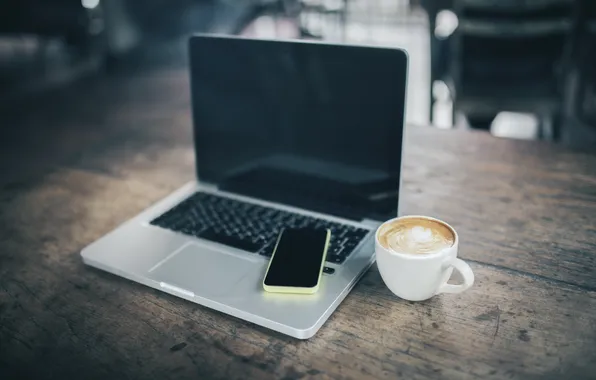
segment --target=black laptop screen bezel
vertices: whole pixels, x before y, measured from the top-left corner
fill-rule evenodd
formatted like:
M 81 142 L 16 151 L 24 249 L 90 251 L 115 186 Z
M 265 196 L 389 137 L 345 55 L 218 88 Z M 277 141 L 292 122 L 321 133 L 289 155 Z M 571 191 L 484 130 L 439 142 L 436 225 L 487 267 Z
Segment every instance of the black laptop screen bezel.
M 396 216 L 398 212 L 399 194 L 401 180 L 402 152 L 405 118 L 405 108 L 408 66 L 408 55 L 403 49 L 371 46 L 343 45 L 314 41 L 292 40 L 277 40 L 255 39 L 231 36 L 205 35 L 195 35 L 189 38 L 189 64 L 196 175 L 199 182 L 224 188 L 223 180 L 209 168 L 209 157 L 201 154 L 202 123 L 199 122 L 201 114 L 200 97 L 196 95 L 201 89 L 201 66 L 213 59 L 213 51 L 217 51 L 220 56 L 212 62 L 215 66 L 223 55 L 228 54 L 230 62 L 238 58 L 238 52 L 245 52 L 251 49 L 262 52 L 264 50 L 273 54 L 285 54 L 297 51 L 310 51 L 314 52 L 318 49 L 334 50 L 340 57 L 344 52 L 346 56 L 359 57 L 359 66 L 353 70 L 366 75 L 388 67 L 395 68 L 395 72 L 391 72 L 392 78 L 398 78 L 391 92 L 391 105 L 395 107 L 395 119 L 385 129 L 376 131 L 384 134 L 381 145 L 374 148 L 385 153 L 387 161 L 383 164 L 391 170 L 391 182 L 390 189 L 391 206 L 370 213 L 366 208 L 357 210 L 351 215 L 340 215 L 332 210 L 321 209 L 314 211 L 326 212 L 357 220 L 367 219 L 380 220 Z M 264 195 L 240 188 L 230 188 L 229 190 L 240 194 L 290 204 L 282 199 L 272 199 L 268 194 Z M 222 86 L 234 86 L 222 76 Z M 294 204 L 299 207 L 312 208 L 307 204 Z M 377 95 L 373 93 L 366 95 L 373 98 Z

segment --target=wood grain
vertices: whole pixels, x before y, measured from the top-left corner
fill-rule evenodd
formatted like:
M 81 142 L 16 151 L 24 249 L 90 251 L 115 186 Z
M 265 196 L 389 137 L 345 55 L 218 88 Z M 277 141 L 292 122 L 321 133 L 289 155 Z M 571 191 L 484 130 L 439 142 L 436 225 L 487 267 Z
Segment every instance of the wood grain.
M 3 132 L 1 159 L 7 174 L 0 180 L 0 378 L 108 378 L 202 378 L 241 379 L 354 378 L 420 379 L 437 378 L 590 379 L 596 367 L 596 156 L 543 143 L 503 140 L 467 131 L 441 131 L 424 127 L 408 127 L 404 158 L 402 214 L 417 213 L 439 217 L 455 225 L 461 236 L 460 256 L 469 261 L 477 277 L 473 289 L 460 295 L 443 295 L 418 304 L 396 299 L 383 284 L 375 266 L 371 269 L 314 338 L 302 342 L 82 265 L 80 249 L 193 178 L 194 169 L 186 78 L 184 71 L 157 71 L 86 84 L 84 93 L 75 87 L 53 98 L 34 115 L 4 114 L 0 118 L 22 127 Z
M 577 285 L 596 291 L 596 185 L 596 164 L 594 156 L 586 153 L 572 152 L 547 144 L 523 141 L 500 140 L 480 133 L 443 131 L 431 133 L 423 128 L 412 129 L 406 144 L 404 178 L 405 187 L 402 213 L 432 215 L 450 222 L 459 232 L 462 243 L 460 255 L 464 258 Z
M 439 375 L 443 378 L 558 378 L 571 374 L 586 375 L 596 368 L 596 294 L 583 289 L 479 264 L 471 264 L 478 280 L 471 290 L 459 296 L 444 295 L 422 303 L 405 302 L 395 297 L 384 286 L 376 268 L 372 269 L 314 338 L 303 342 L 275 334 L 245 322 L 178 299 L 99 271 L 84 267 L 79 258 L 79 248 L 114 225 L 141 210 L 154 194 L 165 195 L 168 190 L 129 179 L 125 180 L 77 170 L 63 170 L 49 176 L 31 189 L 15 195 L 2 209 L 13 216 L 13 231 L 3 230 L 3 265 L 0 273 L 2 318 L 0 357 L 14 359 L 1 365 L 9 370 L 43 378 L 49 366 L 54 376 L 68 376 L 83 371 L 98 378 L 113 376 L 180 378 L 200 375 L 218 378 L 277 378 L 315 375 L 320 378 L 427 378 Z M 25 365 L 36 358 L 47 364 L 43 369 Z M 25 228 L 33 222 L 39 227 L 35 231 Z M 126 194 L 119 199 L 115 194 Z

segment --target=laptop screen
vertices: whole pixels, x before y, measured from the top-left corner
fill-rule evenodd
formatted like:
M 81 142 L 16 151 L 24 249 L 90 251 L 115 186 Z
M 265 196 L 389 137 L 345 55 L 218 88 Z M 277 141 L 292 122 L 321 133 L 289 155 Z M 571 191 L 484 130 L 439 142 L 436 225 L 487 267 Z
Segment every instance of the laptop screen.
M 407 55 L 400 49 L 339 45 L 298 41 L 275 41 L 213 36 L 193 36 L 190 41 L 190 62 L 194 132 L 198 179 L 202 182 L 218 185 L 220 189 L 357 220 L 363 219 L 384 220 L 397 214 L 407 70 Z

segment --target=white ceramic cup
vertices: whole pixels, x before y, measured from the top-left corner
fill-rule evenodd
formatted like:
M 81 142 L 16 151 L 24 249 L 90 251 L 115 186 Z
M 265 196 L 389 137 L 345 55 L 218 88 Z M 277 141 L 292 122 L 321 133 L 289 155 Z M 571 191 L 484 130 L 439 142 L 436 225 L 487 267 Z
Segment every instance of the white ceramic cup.
M 460 293 L 470 288 L 474 282 L 474 275 L 469 265 L 461 259 L 457 258 L 459 238 L 455 229 L 445 222 L 431 217 L 411 215 L 395 218 L 385 222 L 377 231 L 375 235 L 375 249 L 377 265 L 382 278 L 387 287 L 396 295 L 401 298 L 412 301 L 420 301 L 428 299 L 435 295 L 442 293 Z M 451 247 L 435 252 L 426 254 L 415 254 L 398 251 L 384 247 L 379 241 L 379 232 L 383 226 L 407 218 L 420 218 L 438 222 L 448 227 L 454 234 L 454 243 Z M 447 284 L 454 268 L 460 272 L 463 278 L 463 284 Z

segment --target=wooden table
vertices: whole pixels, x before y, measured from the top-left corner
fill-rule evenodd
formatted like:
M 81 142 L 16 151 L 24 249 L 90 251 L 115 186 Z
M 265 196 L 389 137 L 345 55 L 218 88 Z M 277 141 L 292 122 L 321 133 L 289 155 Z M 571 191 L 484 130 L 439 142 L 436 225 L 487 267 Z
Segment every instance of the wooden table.
M 500 140 L 483 133 L 438 130 L 426 127 L 407 127 L 402 214 L 415 213 L 437 216 L 453 224 L 461 234 L 460 256 L 471 264 L 477 279 L 472 289 L 460 295 L 442 295 L 418 304 L 397 299 L 384 285 L 374 265 L 313 339 L 299 341 L 83 265 L 79 250 L 194 177 L 187 81 L 185 70 L 164 70 L 86 82 L 39 100 L 33 115 L 19 109 L 3 119 L 15 125 L 1 137 L 5 145 L 0 153 L 3 170 L 0 207 L 0 378 L 125 378 L 156 379 L 209 378 L 232 379 L 367 378 L 404 379 L 450 378 L 577 379 L 596 378 L 596 156 L 538 142 Z

